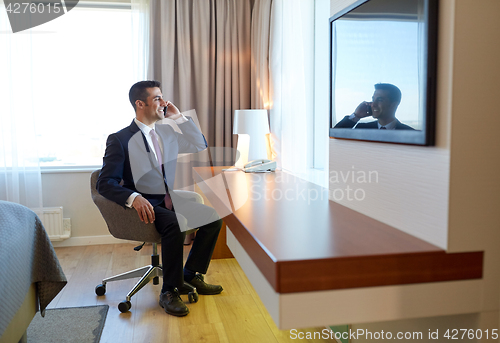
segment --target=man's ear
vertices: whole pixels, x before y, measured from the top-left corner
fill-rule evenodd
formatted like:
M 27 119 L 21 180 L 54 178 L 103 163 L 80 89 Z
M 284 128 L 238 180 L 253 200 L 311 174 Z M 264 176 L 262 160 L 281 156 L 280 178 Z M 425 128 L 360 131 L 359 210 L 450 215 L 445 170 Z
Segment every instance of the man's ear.
M 140 100 L 136 100 L 135 102 L 136 108 L 143 108 L 145 104 L 144 102 Z

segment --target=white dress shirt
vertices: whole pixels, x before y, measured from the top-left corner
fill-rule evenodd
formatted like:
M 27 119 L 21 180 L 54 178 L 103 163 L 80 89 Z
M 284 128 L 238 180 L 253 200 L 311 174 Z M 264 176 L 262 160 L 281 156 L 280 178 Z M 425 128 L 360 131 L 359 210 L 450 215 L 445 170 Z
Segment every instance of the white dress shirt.
M 386 129 L 391 130 L 395 129 L 396 123 L 397 125 L 397 121 L 395 118 L 393 121 L 386 125 L 385 126 Z M 356 123 L 360 120 L 359 116 L 358 118 L 354 113 L 349 116 L 349 119 L 355 122 Z M 378 126 L 378 130 L 379 129 L 383 126 L 381 124 L 377 122 Z M 354 126 L 353 129 L 355 128 Z

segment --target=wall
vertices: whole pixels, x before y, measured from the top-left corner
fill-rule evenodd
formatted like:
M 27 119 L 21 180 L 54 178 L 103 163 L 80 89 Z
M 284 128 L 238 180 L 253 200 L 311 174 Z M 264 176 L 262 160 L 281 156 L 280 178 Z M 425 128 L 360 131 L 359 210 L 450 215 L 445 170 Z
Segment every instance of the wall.
M 336 200 L 346 206 L 443 248 L 447 248 L 447 241 L 450 145 L 449 140 L 450 132 L 451 104 L 452 46 L 453 11 L 446 10 L 440 17 L 439 55 L 438 68 L 437 120 L 437 141 L 435 147 L 404 146 L 384 143 L 358 142 L 336 139 L 330 139 L 330 172 L 346 175 L 349 171 L 359 173 L 377 172 L 379 182 L 360 183 L 350 178 L 345 182 L 330 182 L 330 190 L 334 192 L 338 189 L 346 191 L 347 187 L 364 190 L 365 196 L 362 201 L 348 200 L 346 195 L 342 200 L 340 191 L 337 192 Z M 356 1 L 351 0 L 331 0 L 331 16 Z
M 72 237 L 67 240 L 59 242 L 53 242 L 54 246 L 104 244 L 124 241 L 114 239 L 110 234 L 104 221 L 97 208 L 92 201 L 90 193 L 90 177 L 91 171 L 73 172 L 44 172 L 42 175 L 42 187 L 44 207 L 63 206 L 63 217 L 71 219 L 72 233 Z
M 451 252 L 485 250 L 483 300 L 481 313 L 462 316 L 357 325 L 352 328 L 387 329 L 415 329 L 433 326 L 444 331 L 448 328 L 495 328 L 499 327 L 500 256 L 498 247 L 500 243 L 500 179 L 497 174 L 500 167 L 500 136 L 496 132 L 500 124 L 500 117 L 496 112 L 500 91 L 498 84 L 500 76 L 500 47 L 497 36 L 500 31 L 500 23 L 496 17 L 500 10 L 500 0 L 483 0 L 479 6 L 475 0 L 441 0 L 439 22 L 437 118 L 437 143 L 435 147 L 416 147 L 330 139 L 330 170 L 374 170 L 379 172 L 379 182 L 366 185 L 351 183 L 352 187 L 365 187 L 367 198 L 363 201 L 339 201 L 344 205 L 446 249 Z M 354 2 L 349 0 L 331 0 L 331 15 Z M 330 182 L 330 190 L 345 186 Z
M 500 125 L 497 102 L 500 97 L 498 82 L 500 78 L 500 44 L 498 44 L 500 1 L 494 0 L 482 0 L 480 6 L 474 0 L 456 0 L 454 62 L 452 132 L 450 150 L 450 178 L 448 247 L 450 251 L 462 251 L 485 250 L 484 277 L 486 282 L 483 307 L 487 310 L 498 310 L 500 283 L 500 208 L 500 136 L 497 129 Z

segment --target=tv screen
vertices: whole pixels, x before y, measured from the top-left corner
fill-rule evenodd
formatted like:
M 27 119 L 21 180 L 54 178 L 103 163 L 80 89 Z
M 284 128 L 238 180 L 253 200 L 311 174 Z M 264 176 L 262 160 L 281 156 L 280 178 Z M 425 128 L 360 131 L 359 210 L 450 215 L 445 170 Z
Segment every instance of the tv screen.
M 435 89 L 436 77 L 437 0 L 362 0 L 330 18 L 331 57 L 330 62 L 330 137 L 375 141 L 425 145 L 434 145 Z

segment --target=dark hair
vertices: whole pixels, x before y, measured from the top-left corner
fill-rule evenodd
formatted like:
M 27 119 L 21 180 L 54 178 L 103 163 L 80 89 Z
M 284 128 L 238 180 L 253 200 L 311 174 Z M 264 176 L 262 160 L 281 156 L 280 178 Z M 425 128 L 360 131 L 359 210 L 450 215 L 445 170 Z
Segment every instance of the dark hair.
M 402 94 L 399 88 L 396 86 L 392 84 L 386 83 L 379 83 L 374 85 L 375 89 L 378 90 L 384 90 L 388 92 L 388 96 L 390 101 L 393 102 L 397 102 L 398 104 L 401 102 Z
M 130 88 L 129 95 L 129 99 L 134 109 L 135 110 L 136 110 L 136 106 L 135 101 L 140 100 L 146 102 L 147 98 L 149 95 L 147 88 L 154 88 L 156 87 L 161 88 L 161 83 L 158 81 L 141 81 L 136 83 Z

